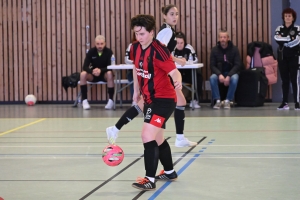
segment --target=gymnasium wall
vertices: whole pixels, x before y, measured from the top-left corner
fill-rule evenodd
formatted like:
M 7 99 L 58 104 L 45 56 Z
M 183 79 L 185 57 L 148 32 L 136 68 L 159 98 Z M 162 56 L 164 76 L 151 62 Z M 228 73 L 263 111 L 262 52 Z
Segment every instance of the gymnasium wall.
M 206 81 L 211 74 L 209 67 L 209 59 L 211 48 L 216 45 L 218 32 L 221 28 L 229 30 L 231 39 L 240 51 L 243 61 L 245 61 L 247 43 L 254 41 L 262 41 L 270 43 L 272 31 L 270 33 L 270 0 L 162 0 L 51 0 L 46 1 L 38 0 L 0 0 L 0 72 L 1 76 L 0 83 L 0 102 L 14 102 L 23 101 L 25 96 L 31 93 L 37 96 L 38 101 L 51 102 L 71 101 L 75 99 L 79 88 L 75 89 L 69 89 L 66 93 L 61 86 L 61 77 L 76 72 L 80 72 L 86 51 L 90 47 L 85 44 L 89 41 L 93 47 L 95 35 L 104 34 L 107 39 L 107 46 L 113 50 L 118 64 L 123 63 L 126 47 L 131 42 L 130 18 L 141 13 L 155 15 L 158 30 L 163 21 L 161 13 L 161 6 L 171 3 L 177 5 L 180 12 L 180 18 L 176 30 L 186 33 L 188 42 L 196 49 L 199 61 L 205 64 L 202 73 Z M 107 101 L 106 85 L 99 85 L 92 88 L 92 92 L 87 93 L 90 100 Z M 123 99 L 130 101 L 129 91 L 124 91 Z M 204 100 L 210 98 L 209 93 L 204 92 Z M 122 78 L 126 78 L 125 70 Z M 90 27 L 87 34 L 86 26 Z M 270 92 L 267 98 L 271 98 Z

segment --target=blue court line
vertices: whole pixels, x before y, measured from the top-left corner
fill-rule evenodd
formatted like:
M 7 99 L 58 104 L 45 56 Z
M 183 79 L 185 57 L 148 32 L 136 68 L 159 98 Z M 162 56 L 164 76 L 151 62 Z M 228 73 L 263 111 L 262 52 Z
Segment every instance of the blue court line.
M 183 167 L 178 170 L 177 174 L 179 175 L 187 169 L 189 165 L 190 166 L 196 159 L 196 158 L 200 156 L 201 154 L 198 153 L 194 155 L 193 158 L 190 159 Z M 169 181 L 167 182 L 156 191 L 148 200 L 154 200 L 159 194 L 163 192 L 163 190 L 167 188 L 167 187 L 173 182 Z M 216 139 L 212 139 L 212 140 L 208 142 L 208 145 L 212 144 L 215 140 Z M 202 149 L 198 152 L 202 152 L 206 150 L 206 147 L 202 147 Z
M 148 200 L 153 200 L 166 188 L 173 182 L 170 181 L 168 182 L 167 182 L 156 191 Z M 201 156 L 199 155 L 201 154 L 195 154 L 193 159 L 192 157 L 177 173 L 179 175 L 193 162 L 196 158 L 197 157 Z

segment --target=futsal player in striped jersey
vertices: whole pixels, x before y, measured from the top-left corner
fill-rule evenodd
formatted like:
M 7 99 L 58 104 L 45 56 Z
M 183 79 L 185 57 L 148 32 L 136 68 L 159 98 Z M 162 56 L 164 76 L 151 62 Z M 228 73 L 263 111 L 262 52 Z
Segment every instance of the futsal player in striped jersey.
M 169 180 L 177 180 L 177 175 L 173 167 L 173 163 L 170 146 L 164 136 L 164 131 L 167 121 L 175 109 L 177 99 L 175 91 L 182 89 L 182 78 L 174 63 L 171 55 L 168 49 L 154 37 L 155 20 L 153 16 L 149 15 L 138 15 L 131 19 L 131 27 L 135 32 L 137 41 L 132 44 L 130 52 L 134 65 L 133 69 L 134 89 L 133 100 L 138 103 L 142 95 L 144 102 L 144 122 L 141 135 L 144 148 L 144 162 L 146 173 L 144 178 L 139 178 L 136 183 L 131 184 L 133 187 L 141 190 L 156 190 L 155 179 L 160 178 L 155 176 L 158 165 L 158 161 L 160 161 L 164 168 L 165 172 L 164 176 Z M 172 78 L 173 84 L 170 82 L 168 75 Z
M 165 21 L 161 27 L 157 35 L 156 39 L 158 40 L 168 48 L 169 52 L 172 52 L 175 48 L 177 43 L 176 40 L 174 27 L 175 27 L 178 21 L 179 14 L 176 6 L 172 4 L 162 7 L 162 13 Z M 191 147 L 197 145 L 197 143 L 188 140 L 184 135 L 184 126 L 185 114 L 184 110 L 185 110 L 186 101 L 184 96 L 181 90 L 176 90 L 177 102 L 176 108 L 174 112 L 174 117 L 176 129 L 176 134 L 175 147 Z M 115 125 L 107 128 L 106 130 L 109 143 L 115 143 L 118 136 L 118 133 L 124 125 L 131 121 L 142 112 L 144 102 L 141 100 L 135 105 L 129 108 L 121 117 Z M 172 60 L 177 63 L 183 66 L 186 64 L 185 58 L 179 58 L 172 56 Z

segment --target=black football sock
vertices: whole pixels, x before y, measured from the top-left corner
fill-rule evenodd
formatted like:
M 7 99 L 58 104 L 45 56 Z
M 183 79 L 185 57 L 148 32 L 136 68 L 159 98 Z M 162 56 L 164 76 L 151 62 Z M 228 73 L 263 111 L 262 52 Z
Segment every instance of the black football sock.
M 108 88 L 107 91 L 108 91 L 109 99 L 113 100 L 114 91 L 114 87 L 110 88 Z
M 176 106 L 176 108 L 174 112 L 174 117 L 176 129 L 176 134 L 183 134 L 184 129 L 185 115 L 184 111 L 185 107 L 183 106 Z
M 154 140 L 146 143 L 144 143 L 144 163 L 146 172 L 146 176 L 151 177 L 155 177 L 155 176 L 157 169 L 159 157 L 159 148 L 156 141 Z
M 166 139 L 159 147 L 159 159 L 164 168 L 165 171 L 168 171 L 173 170 L 173 164 L 171 150 L 168 142 L 167 141 Z
M 137 116 L 138 116 L 138 114 L 142 112 L 140 108 L 139 109 L 138 105 L 137 105 L 130 107 L 121 117 L 116 124 L 115 123 L 116 128 L 120 130 L 123 126 L 132 120 Z
M 81 90 L 81 99 L 82 101 L 86 99 L 87 99 L 87 85 L 82 85 L 80 86 Z

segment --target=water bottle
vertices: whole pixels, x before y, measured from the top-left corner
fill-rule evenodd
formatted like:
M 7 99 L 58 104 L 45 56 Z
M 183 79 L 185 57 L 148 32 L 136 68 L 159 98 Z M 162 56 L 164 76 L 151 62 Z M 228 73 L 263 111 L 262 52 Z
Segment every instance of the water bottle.
M 115 58 L 115 56 L 113 54 L 111 57 L 111 65 L 116 65 Z
M 188 64 L 193 64 L 193 57 L 191 53 L 190 53 L 188 61 Z

